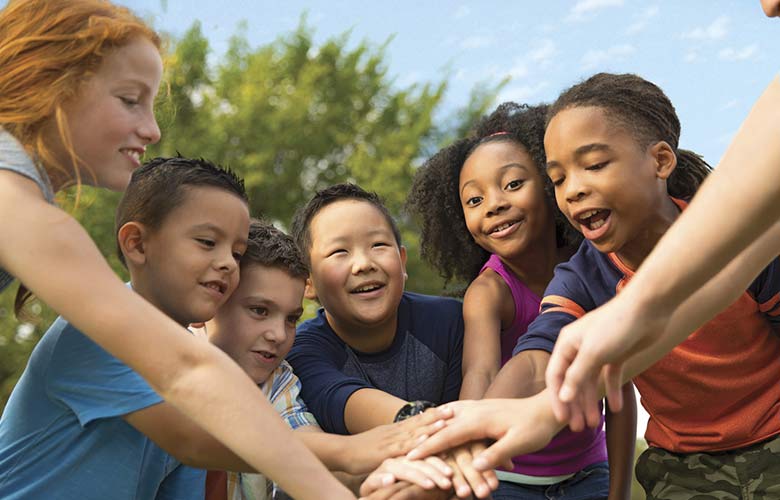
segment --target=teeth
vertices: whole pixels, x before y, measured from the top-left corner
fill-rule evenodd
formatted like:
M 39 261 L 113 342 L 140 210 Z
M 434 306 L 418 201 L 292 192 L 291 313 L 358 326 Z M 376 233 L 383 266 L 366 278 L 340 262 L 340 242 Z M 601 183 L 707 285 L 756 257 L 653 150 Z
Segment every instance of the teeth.
M 515 222 L 508 222 L 497 227 L 490 232 L 493 233 L 499 232 L 508 228 L 512 226 Z
M 134 159 L 135 161 L 140 162 L 140 159 L 141 155 L 138 151 L 134 150 L 123 150 L 125 154 L 126 154 Z
M 606 222 L 607 221 L 603 219 L 595 222 L 590 225 L 590 228 L 593 230 L 597 229 L 603 226 Z
M 221 286 L 215 283 L 206 283 L 205 286 L 216 291 L 221 292 Z
M 379 286 L 377 285 L 368 285 L 366 286 L 360 287 L 354 290 L 354 292 L 361 292 L 372 291 L 379 288 Z
M 580 219 L 585 219 L 590 217 L 594 215 L 600 211 L 598 210 L 591 210 L 589 211 L 584 213 L 579 216 Z

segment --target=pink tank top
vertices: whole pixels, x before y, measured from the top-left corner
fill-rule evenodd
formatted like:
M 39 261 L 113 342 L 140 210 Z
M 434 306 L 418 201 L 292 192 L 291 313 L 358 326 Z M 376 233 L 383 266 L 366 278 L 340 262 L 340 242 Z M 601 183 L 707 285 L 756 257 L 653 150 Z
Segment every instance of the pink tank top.
M 597 429 L 590 429 L 577 433 L 572 432 L 567 427 L 554 437 L 548 446 L 539 452 L 513 457 L 514 467 L 512 472 L 533 476 L 557 476 L 575 473 L 592 464 L 608 460 L 602 416 L 602 425 Z M 510 289 L 515 306 L 514 322 L 509 327 L 501 332 L 501 355 L 502 367 L 512 356 L 512 352 L 519 338 L 526 332 L 529 325 L 538 315 L 541 299 L 526 286 L 510 269 L 506 267 L 497 255 L 493 254 L 484 265 L 480 272 L 489 268 L 498 274 L 506 283 Z

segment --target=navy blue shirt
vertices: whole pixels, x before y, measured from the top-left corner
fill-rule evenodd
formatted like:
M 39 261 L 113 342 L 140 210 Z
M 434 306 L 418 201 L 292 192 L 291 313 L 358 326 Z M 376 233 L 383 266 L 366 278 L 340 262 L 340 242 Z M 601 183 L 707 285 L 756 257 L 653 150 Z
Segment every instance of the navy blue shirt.
M 356 390 L 373 387 L 407 401 L 426 400 L 440 404 L 458 399 L 461 383 L 461 364 L 463 345 L 462 304 L 457 300 L 405 292 L 399 304 L 397 330 L 392 345 L 385 351 L 378 353 L 363 353 L 353 349 L 337 336 L 328 323 L 323 309 L 319 310 L 316 317 L 298 326 L 294 345 L 287 359 L 302 382 L 302 397 L 325 432 L 348 434 L 344 420 L 344 411 L 347 400 Z

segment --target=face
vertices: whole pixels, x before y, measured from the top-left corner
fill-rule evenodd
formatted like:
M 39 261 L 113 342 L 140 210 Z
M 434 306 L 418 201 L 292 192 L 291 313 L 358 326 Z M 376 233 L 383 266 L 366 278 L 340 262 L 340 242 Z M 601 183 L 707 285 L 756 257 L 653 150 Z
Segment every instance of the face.
M 182 325 L 210 320 L 235 289 L 239 282 L 238 261 L 245 250 L 249 227 L 249 212 L 246 203 L 237 196 L 223 189 L 212 187 L 188 187 L 183 202 L 166 217 L 159 229 L 145 232 L 143 236 L 144 263 L 132 272 L 133 283 L 146 298 Z
M 620 254 L 647 254 L 656 241 L 650 243 L 650 249 L 632 247 L 643 244 L 641 234 L 651 232 L 659 223 L 656 219 L 668 197 L 664 180 L 674 167 L 673 154 L 663 142 L 644 148 L 624 129 L 613 124 L 601 107 L 572 107 L 559 112 L 549 123 L 545 136 L 545 147 L 548 161 L 547 171 L 554 185 L 557 205 L 575 227 L 602 252 L 616 252 Z
M 460 172 L 459 191 L 462 208 L 467 227 L 475 242 L 485 250 L 506 259 L 518 258 L 535 242 L 555 229 L 553 215 L 544 192 L 543 180 L 533 160 L 523 146 L 511 141 L 493 141 L 477 147 L 465 162 Z
M 224 351 L 239 364 L 256 383 L 263 383 L 284 359 L 291 348 L 295 337 L 295 326 L 303 312 L 301 304 L 305 285 L 305 279 L 292 277 L 283 269 L 258 265 L 242 266 L 240 284 L 236 290 L 219 310 L 213 320 L 208 323 L 206 329 L 210 341 Z
M 331 325 L 345 329 L 375 327 L 395 321 L 396 312 L 404 289 L 406 254 L 405 249 L 397 244 L 390 226 L 381 212 L 369 202 L 354 200 L 342 200 L 330 204 L 321 209 L 311 220 L 309 228 L 311 239 L 311 282 L 309 290 L 309 297 L 316 296 L 325 309 Z
M 79 158 L 86 164 L 87 170 L 81 170 L 82 183 L 123 191 L 129 182 L 132 171 L 139 166 L 147 145 L 155 143 L 160 139 L 160 131 L 154 118 L 153 105 L 162 78 L 162 62 L 158 51 L 152 43 L 144 38 L 138 38 L 108 54 L 96 73 L 84 85 L 77 97 L 63 105 L 74 149 Z M 71 159 L 64 147 L 54 147 L 55 156 L 61 165 L 72 165 Z M 59 144 L 59 140 L 54 139 L 49 144 Z
M 780 16 L 780 0 L 761 0 L 761 4 L 763 9 L 765 13 L 768 17 L 776 17 Z

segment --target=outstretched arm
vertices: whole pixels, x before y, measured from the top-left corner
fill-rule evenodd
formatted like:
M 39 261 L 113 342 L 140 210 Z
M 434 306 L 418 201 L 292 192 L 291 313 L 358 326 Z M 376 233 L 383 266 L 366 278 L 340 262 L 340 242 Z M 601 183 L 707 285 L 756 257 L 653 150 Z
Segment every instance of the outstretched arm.
M 46 203 L 34 182 L 11 172 L 0 170 L 0 213 L 14 215 L 0 218 L 0 234 L 4 235 L 0 249 L 0 266 L 18 278 L 39 297 L 90 338 L 142 375 L 160 395 L 233 450 L 255 469 L 261 470 L 297 498 L 354 498 L 292 434 L 240 368 L 223 353 L 206 342 L 195 341 L 178 325 L 125 286 L 112 271 L 84 229 L 65 212 Z M 316 478 L 305 482 L 297 481 L 299 477 Z
M 609 363 L 618 363 L 631 353 L 657 341 L 677 307 L 768 229 L 780 218 L 780 132 L 780 78 L 775 78 L 754 106 L 717 168 L 703 184 L 687 209 L 664 236 L 620 295 L 603 307 L 564 329 L 557 342 L 548 369 L 547 382 L 555 399 L 556 411 L 562 417 L 566 414 L 565 403 L 573 401 L 583 394 L 592 402 L 594 393 L 594 372 Z M 619 371 L 612 367 L 608 394 L 611 400 L 619 402 Z M 746 279 L 724 284 L 723 294 L 744 291 Z M 677 330 L 680 342 L 688 332 Z M 771 259 L 770 255 L 762 262 L 765 266 Z M 780 251 L 780 246 L 776 246 L 773 253 Z M 709 318 L 702 316 L 702 322 Z

